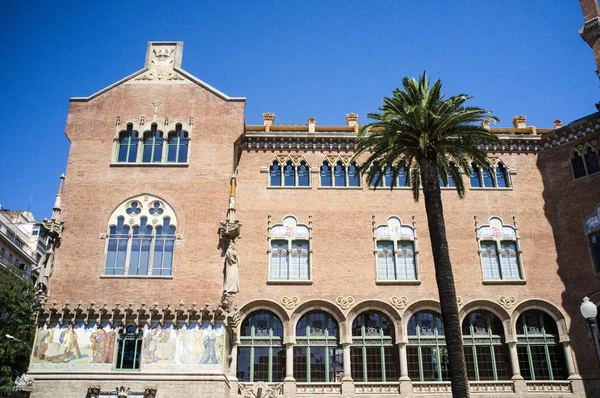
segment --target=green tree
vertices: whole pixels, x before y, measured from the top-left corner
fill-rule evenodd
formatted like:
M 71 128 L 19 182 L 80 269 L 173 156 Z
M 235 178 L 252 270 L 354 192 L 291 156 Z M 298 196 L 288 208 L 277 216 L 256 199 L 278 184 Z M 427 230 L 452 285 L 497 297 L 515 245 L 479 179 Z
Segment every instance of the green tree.
M 0 266 L 0 391 L 12 391 L 13 380 L 18 376 L 27 371 L 35 330 L 35 315 L 34 311 L 35 297 L 33 285 L 20 277 L 15 271 Z M 14 338 L 7 338 L 6 335 L 13 336 Z
M 390 97 L 385 97 L 379 113 L 367 114 L 374 121 L 362 127 L 358 137 L 357 149 L 354 159 L 365 155 L 359 171 L 367 176 L 367 180 L 378 186 L 387 170 L 392 171 L 394 185 L 401 170 L 411 170 L 411 184 L 414 200 L 418 201 L 422 185 L 442 315 L 448 352 L 448 360 L 453 396 L 463 398 L 470 396 L 466 369 L 453 273 L 448 248 L 440 188 L 440 179 L 447 185 L 449 177 L 454 181 L 459 197 L 463 198 L 465 191 L 462 174 L 472 175 L 472 163 L 481 168 L 489 168 L 486 155 L 481 146 L 499 141 L 494 134 L 482 127 L 481 122 L 485 120 L 497 122 L 497 118 L 489 111 L 476 107 L 468 107 L 463 104 L 472 97 L 462 94 L 445 98 L 441 93 L 442 83 L 438 80 L 432 84 L 425 71 L 419 80 L 405 77 L 402 81 L 403 89 L 396 88 Z

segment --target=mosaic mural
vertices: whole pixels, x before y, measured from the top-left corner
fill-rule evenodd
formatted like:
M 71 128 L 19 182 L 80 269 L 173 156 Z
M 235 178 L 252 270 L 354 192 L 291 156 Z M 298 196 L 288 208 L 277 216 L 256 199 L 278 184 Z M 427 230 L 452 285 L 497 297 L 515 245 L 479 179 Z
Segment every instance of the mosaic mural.
M 187 371 L 218 372 L 222 371 L 225 342 L 225 329 L 222 324 L 212 325 L 207 322 L 201 325 L 193 323 L 187 326 L 182 323 L 179 328 L 169 323 L 163 326 L 158 324 L 146 325 L 143 330 L 140 371 Z M 98 324 L 91 321 L 87 326 L 81 321 L 74 325 L 68 324 L 51 326 L 43 325 L 38 328 L 31 361 L 30 371 L 43 370 L 84 371 L 88 370 L 103 371 L 113 371 L 118 343 L 118 331 L 107 324 Z
M 31 365 L 31 370 L 42 369 L 74 369 L 87 370 L 91 368 L 110 370 L 113 364 L 117 331 L 106 324 L 98 324 L 92 321 L 86 326 L 82 321 L 75 324 L 49 326 L 45 325 L 38 328 L 36 339 L 34 343 Z

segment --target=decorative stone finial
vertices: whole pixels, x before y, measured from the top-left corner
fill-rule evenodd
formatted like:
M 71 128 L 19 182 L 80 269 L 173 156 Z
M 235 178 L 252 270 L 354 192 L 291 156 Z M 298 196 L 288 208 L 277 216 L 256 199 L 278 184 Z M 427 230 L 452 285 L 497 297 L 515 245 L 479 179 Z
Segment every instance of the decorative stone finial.
M 490 129 L 490 121 L 488 120 L 484 120 L 481 122 L 481 126 L 485 129 L 489 131 Z
M 557 119 L 553 121 L 554 128 L 557 129 L 562 127 L 562 120 L 558 119 Z
M 315 133 L 316 119 L 317 118 L 311 117 L 309 119 L 308 117 L 309 133 Z
M 525 128 L 526 126 L 526 117 L 522 115 L 518 115 L 520 116 L 515 116 L 512 120 L 513 126 L 516 128 Z

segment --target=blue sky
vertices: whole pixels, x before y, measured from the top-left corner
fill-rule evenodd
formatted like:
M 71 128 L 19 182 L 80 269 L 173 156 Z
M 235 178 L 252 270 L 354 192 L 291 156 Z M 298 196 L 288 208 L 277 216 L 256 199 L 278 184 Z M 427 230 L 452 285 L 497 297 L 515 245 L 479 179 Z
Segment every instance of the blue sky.
M 384 95 L 389 95 L 405 76 L 417 76 L 424 70 L 443 81 L 445 94 L 467 93 L 475 97 L 470 103 L 493 111 L 501 119 L 500 126 L 510 126 L 513 115 L 526 114 L 529 124 L 549 128 L 557 117 L 566 123 L 596 111 L 594 105 L 600 98 L 592 51 L 577 33 L 584 22 L 578 2 L 537 0 L 473 1 L 315 1 L 143 2 L 77 1 L 35 2 L 4 0 L 0 16 L 0 46 L 5 60 L 0 63 L 0 113 L 5 127 L 0 136 L 2 163 L 0 177 L 0 204 L 7 209 L 31 209 L 38 219 L 50 216 L 59 176 L 66 168 L 69 145 L 64 132 L 70 97 L 89 95 L 142 68 L 148 40 L 184 40 L 183 68 L 228 95 L 247 97 L 246 118 L 247 124 L 262 124 L 262 112 L 275 112 L 277 123 L 306 123 L 307 117 L 316 117 L 318 124 L 343 124 L 345 113 L 356 112 L 364 124 L 366 113 L 376 111 Z

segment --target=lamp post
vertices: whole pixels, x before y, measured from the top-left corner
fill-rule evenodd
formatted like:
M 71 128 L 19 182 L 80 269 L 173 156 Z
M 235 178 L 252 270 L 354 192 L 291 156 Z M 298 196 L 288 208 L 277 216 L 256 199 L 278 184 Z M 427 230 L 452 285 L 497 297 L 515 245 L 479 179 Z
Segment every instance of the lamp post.
M 588 297 L 584 297 L 583 302 L 580 307 L 581 313 L 588 323 L 590 329 L 592 334 L 592 338 L 594 345 L 597 359 L 600 367 L 600 343 L 598 339 L 598 327 L 596 321 L 596 316 L 598 311 L 596 305 L 590 301 Z

